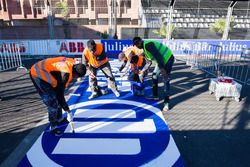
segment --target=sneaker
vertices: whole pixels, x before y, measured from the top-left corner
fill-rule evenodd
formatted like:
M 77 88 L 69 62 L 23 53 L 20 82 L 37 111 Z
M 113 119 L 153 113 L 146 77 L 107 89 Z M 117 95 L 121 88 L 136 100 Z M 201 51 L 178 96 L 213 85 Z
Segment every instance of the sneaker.
M 114 92 L 114 93 L 116 97 L 120 97 L 120 93 L 117 91 Z
M 51 129 L 51 133 L 52 133 L 56 136 L 62 136 L 64 134 L 61 132 L 62 131 L 57 128 L 56 128 L 52 130 Z
M 146 97 L 146 99 L 153 100 L 159 100 L 159 97 L 154 95 L 149 95 L 151 96 Z
M 98 93 L 97 92 L 93 92 L 88 98 L 89 100 L 94 98 L 98 97 Z
M 164 112 L 169 111 L 169 103 L 165 103 L 163 109 L 163 111 L 166 111 Z

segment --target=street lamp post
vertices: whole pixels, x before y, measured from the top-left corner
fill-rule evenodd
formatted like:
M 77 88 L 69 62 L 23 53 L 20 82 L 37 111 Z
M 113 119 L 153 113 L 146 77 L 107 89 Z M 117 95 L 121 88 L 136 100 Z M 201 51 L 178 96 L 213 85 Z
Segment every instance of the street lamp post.
M 117 1 L 115 0 L 110 0 L 109 3 L 108 13 L 109 15 L 109 27 L 108 31 L 109 35 L 110 38 L 114 37 L 114 36 L 117 32 Z
M 53 25 L 54 25 L 53 21 L 54 23 L 53 19 L 51 5 L 51 0 L 47 0 L 47 10 L 48 24 L 48 28 L 50 40 L 51 39 L 55 38 L 54 37 L 54 28 Z
M 171 39 L 172 25 L 173 14 L 172 16 L 174 9 L 175 0 L 171 0 L 169 6 L 169 10 L 168 21 L 166 39 L 169 40 Z
M 231 19 L 233 8 L 236 4 L 238 2 L 236 1 L 232 1 L 229 6 L 228 9 L 227 16 L 226 20 L 225 27 L 222 38 L 223 40 L 227 40 L 228 39 L 228 35 L 230 26 Z

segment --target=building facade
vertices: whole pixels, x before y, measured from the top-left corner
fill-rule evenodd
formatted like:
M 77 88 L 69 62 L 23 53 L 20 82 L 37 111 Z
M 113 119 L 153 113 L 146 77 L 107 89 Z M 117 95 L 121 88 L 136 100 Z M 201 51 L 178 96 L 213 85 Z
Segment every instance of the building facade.
M 121 27 L 140 27 L 139 13 L 141 2 L 137 0 L 65 0 L 67 5 L 64 8 L 57 3 L 63 2 L 63 0 L 0 0 L 0 22 L 3 32 L 8 30 L 5 29 L 16 29 L 17 38 L 20 37 L 19 31 L 23 31 L 25 34 L 25 28 L 33 31 L 34 33 L 36 28 L 40 27 L 40 33 L 49 34 L 49 28 L 53 28 L 54 38 L 63 38 L 63 36 L 57 35 L 57 32 L 65 28 L 65 24 L 67 21 L 67 26 L 71 31 L 71 38 L 78 37 L 77 33 L 82 30 L 87 31 L 96 31 L 96 34 L 106 33 L 112 36 L 116 33 L 120 37 Z M 67 15 L 64 13 L 67 9 Z M 42 32 L 47 30 L 48 32 Z M 98 37 L 98 35 L 93 37 Z

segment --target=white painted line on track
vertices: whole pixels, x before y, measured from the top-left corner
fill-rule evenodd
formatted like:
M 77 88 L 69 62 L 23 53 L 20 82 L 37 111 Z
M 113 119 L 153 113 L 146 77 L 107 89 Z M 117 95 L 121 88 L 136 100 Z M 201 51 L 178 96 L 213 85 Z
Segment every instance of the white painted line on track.
M 115 122 L 107 121 L 109 122 L 104 121 L 92 122 L 74 122 L 75 130 L 76 133 L 154 133 L 156 132 L 156 128 L 153 120 L 151 119 L 144 119 L 144 121 L 140 122 Z M 69 125 L 68 125 L 65 131 L 65 133 L 71 133 L 71 129 Z
M 74 118 L 136 118 L 136 112 L 134 110 L 114 109 L 77 109 L 75 113 Z
M 141 152 L 140 140 L 138 139 L 124 139 L 104 138 L 85 138 L 81 139 L 67 138 L 62 138 L 58 143 L 54 150 L 53 150 L 52 154 L 79 154 L 81 155 L 86 154 L 97 155 L 95 154 L 106 155 L 135 155 Z

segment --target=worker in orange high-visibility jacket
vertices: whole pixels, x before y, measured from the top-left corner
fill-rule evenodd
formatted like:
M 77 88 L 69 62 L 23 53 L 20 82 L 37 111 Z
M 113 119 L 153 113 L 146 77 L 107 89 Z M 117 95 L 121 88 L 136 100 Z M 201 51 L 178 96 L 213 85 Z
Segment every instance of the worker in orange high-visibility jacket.
M 129 80 L 133 80 L 137 82 L 143 83 L 144 81 L 145 74 L 147 70 L 149 70 L 150 67 L 152 63 L 152 61 L 150 61 L 144 58 L 143 56 L 133 55 L 131 58 L 130 62 L 131 66 L 130 75 L 128 77 Z M 134 77 L 131 76 L 135 75 L 136 73 L 138 76 L 136 80 Z
M 143 54 L 143 49 L 138 49 L 138 48 L 134 46 L 131 46 L 127 48 L 124 48 L 123 52 L 121 52 L 118 56 L 119 61 L 123 62 L 120 68 L 119 69 L 120 73 L 126 66 L 129 67 L 130 65 L 131 58 L 133 55 L 137 55 L 139 56 Z M 124 72 L 127 73 L 129 69 L 128 69 Z
M 153 62 L 149 61 L 142 56 L 140 55 L 132 55 L 129 62 L 131 67 L 130 68 L 129 74 L 128 76 L 128 80 L 131 81 L 131 91 L 133 95 L 140 95 L 138 96 L 144 95 L 144 78 L 146 75 L 146 71 L 148 71 L 152 63 Z
M 51 132 L 58 136 L 62 135 L 62 133 L 58 127 L 60 123 L 68 121 L 71 122 L 73 118 L 72 113 L 69 108 L 66 102 L 64 95 L 65 87 L 66 89 L 73 78 L 83 77 L 86 73 L 86 69 L 85 65 L 81 64 L 74 64 L 74 59 L 70 58 L 62 57 L 55 57 L 53 58 L 49 58 L 38 62 L 31 67 L 30 72 L 30 77 L 34 85 L 42 99 L 44 103 L 48 109 L 48 116 L 50 124 L 50 128 Z M 67 112 L 67 119 L 63 117 L 62 113 L 62 109 Z
M 103 46 L 101 43 L 95 43 L 95 41 L 94 40 L 90 40 L 86 43 L 88 47 L 84 49 L 82 57 L 82 63 L 86 65 L 87 69 L 90 71 L 89 80 L 89 85 L 92 92 L 92 93 L 89 97 L 89 99 L 92 99 L 97 97 L 101 94 L 99 93 L 100 91 L 98 85 L 96 76 L 99 69 L 103 72 L 108 81 L 110 87 L 116 97 L 119 97 L 120 95 L 118 91 L 117 86 L 115 82 L 115 78 L 112 73 L 110 64 L 107 56 Z

